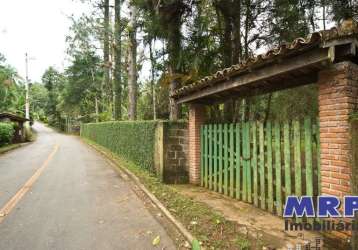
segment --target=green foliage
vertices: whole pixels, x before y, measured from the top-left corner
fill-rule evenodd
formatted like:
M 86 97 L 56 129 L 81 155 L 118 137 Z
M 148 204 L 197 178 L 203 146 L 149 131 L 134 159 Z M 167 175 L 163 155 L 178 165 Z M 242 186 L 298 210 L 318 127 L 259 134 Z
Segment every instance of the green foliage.
M 276 21 L 271 23 L 271 28 L 274 38 L 273 42 L 278 41 L 279 43 L 286 42 L 290 42 L 294 39 L 298 37 L 305 37 L 309 32 L 308 20 L 306 19 L 307 1 L 291 0 L 274 0 L 275 8 L 270 12 L 271 18 Z
M 273 93 L 272 105 L 270 110 L 269 119 L 283 121 L 287 120 L 300 119 L 307 116 L 314 118 L 318 116 L 318 88 L 317 84 L 309 85 L 277 92 Z
M 47 123 L 46 110 L 46 106 L 48 102 L 48 91 L 43 84 L 39 83 L 35 83 L 31 85 L 30 92 L 30 104 L 31 110 L 30 108 L 31 113 L 31 117 L 36 120 L 39 120 Z
M 143 120 L 149 120 L 153 119 L 153 102 L 151 90 L 149 84 L 144 84 L 143 88 L 140 90 L 140 94 L 138 97 L 138 119 Z M 154 86 L 156 94 L 156 107 L 157 119 L 162 119 L 164 120 L 168 118 L 169 114 L 168 108 L 169 104 L 168 95 L 168 85 L 158 84 Z
M 13 137 L 15 131 L 13 125 L 10 123 L 6 123 L 0 122 L 0 146 L 10 143 Z
M 21 83 L 14 68 L 7 64 L 4 57 L 0 53 L 0 112 L 7 111 L 5 112 L 19 113 L 24 113 L 25 96 L 24 87 Z
M 45 72 L 42 77 L 42 82 L 47 90 L 48 92 L 48 96 L 45 113 L 46 113 L 49 125 L 53 126 L 57 128 L 62 129 L 63 124 L 65 119 L 62 117 L 62 111 L 59 106 L 63 99 L 62 95 L 64 88 L 66 80 L 63 74 L 58 71 L 52 67 L 49 67 Z
M 330 13 L 335 21 L 341 21 L 345 19 L 351 18 L 358 14 L 358 5 L 357 1 L 347 0 L 327 0 L 328 4 L 332 6 L 331 9 Z
M 354 113 L 350 115 L 350 118 L 352 121 L 355 120 L 353 121 L 358 120 L 358 113 Z
M 81 136 L 91 140 L 119 155 L 134 162 L 144 168 L 152 170 L 154 158 L 154 149 L 155 129 L 158 122 L 152 121 L 140 121 L 136 122 L 113 122 L 95 123 L 83 124 L 81 127 Z

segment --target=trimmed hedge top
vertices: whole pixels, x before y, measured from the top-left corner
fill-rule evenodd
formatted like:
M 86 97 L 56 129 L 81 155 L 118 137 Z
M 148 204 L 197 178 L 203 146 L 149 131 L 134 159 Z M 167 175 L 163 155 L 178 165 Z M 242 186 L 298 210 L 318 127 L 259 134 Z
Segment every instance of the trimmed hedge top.
M 91 123 L 81 125 L 81 136 L 91 140 L 119 155 L 147 169 L 152 170 L 154 163 L 154 150 L 155 130 L 158 123 L 157 121 L 117 121 L 115 122 Z

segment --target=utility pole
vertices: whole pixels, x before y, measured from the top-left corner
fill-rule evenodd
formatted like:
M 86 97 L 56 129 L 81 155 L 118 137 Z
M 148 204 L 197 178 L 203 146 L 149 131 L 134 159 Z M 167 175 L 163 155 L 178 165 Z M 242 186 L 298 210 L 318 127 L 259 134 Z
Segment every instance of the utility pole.
M 26 92 L 25 99 L 25 117 L 26 119 L 30 119 L 30 110 L 29 93 L 29 85 L 28 68 L 28 53 L 25 53 L 25 57 L 26 71 L 26 77 L 25 88 Z

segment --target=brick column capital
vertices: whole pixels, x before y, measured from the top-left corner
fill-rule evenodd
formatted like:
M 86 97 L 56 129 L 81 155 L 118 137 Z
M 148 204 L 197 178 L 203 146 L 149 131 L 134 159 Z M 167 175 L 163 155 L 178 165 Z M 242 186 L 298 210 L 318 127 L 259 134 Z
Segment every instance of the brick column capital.
M 333 64 L 332 66 L 320 71 L 319 74 L 319 82 L 326 79 L 326 78 L 333 77 L 340 75 L 346 79 L 354 80 L 358 80 L 358 65 L 352 62 L 348 61 L 344 61 L 336 64 Z

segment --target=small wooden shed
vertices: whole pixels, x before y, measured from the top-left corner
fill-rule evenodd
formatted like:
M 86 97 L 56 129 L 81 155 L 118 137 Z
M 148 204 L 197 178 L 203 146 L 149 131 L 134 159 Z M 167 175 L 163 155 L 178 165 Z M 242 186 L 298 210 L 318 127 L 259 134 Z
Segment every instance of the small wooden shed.
M 18 125 L 16 126 L 15 127 L 15 131 L 14 136 L 12 142 L 15 143 L 25 142 L 26 138 L 25 133 L 24 123 L 30 120 L 21 116 L 10 113 L 4 112 L 6 113 L 0 113 L 0 122 L 12 122 Z

